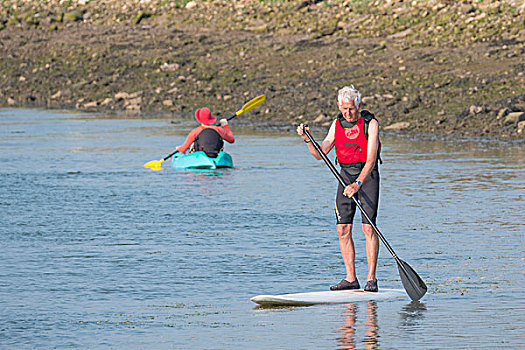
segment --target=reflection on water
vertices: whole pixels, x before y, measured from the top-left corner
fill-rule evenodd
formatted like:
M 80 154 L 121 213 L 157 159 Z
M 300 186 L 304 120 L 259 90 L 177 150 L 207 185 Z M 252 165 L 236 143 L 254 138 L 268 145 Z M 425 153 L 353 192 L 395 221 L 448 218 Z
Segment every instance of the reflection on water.
M 356 328 L 359 327 L 357 316 L 359 308 L 357 304 L 353 303 L 346 304 L 346 310 L 344 316 L 344 322 L 342 326 L 337 329 L 338 335 L 337 339 L 338 343 L 338 349 L 345 350 L 352 350 L 356 348 Z M 366 349 L 375 349 L 379 348 L 379 329 L 377 321 L 377 303 L 374 301 L 368 301 L 365 308 L 366 314 L 365 322 L 363 323 L 365 331 L 362 343 L 364 343 Z
M 379 331 L 377 320 L 377 303 L 374 301 L 367 301 L 367 321 L 365 322 L 366 336 L 364 340 L 365 345 L 366 349 L 376 349 L 378 345 Z
M 215 178 L 223 179 L 226 174 L 226 176 L 235 169 L 221 170 L 223 169 L 209 170 L 196 169 L 186 170 L 175 170 L 171 169 L 167 171 L 175 171 L 179 172 L 182 177 L 191 180 L 195 180 L 202 185 L 200 186 L 203 187 L 207 183 L 202 181 L 211 181 L 213 182 Z
M 356 321 L 356 313 L 357 307 L 354 303 L 347 304 L 347 308 L 344 317 L 344 321 L 343 326 L 337 329 L 339 335 L 337 338 L 339 346 L 339 349 L 355 349 L 355 339 L 356 327 L 355 329 Z

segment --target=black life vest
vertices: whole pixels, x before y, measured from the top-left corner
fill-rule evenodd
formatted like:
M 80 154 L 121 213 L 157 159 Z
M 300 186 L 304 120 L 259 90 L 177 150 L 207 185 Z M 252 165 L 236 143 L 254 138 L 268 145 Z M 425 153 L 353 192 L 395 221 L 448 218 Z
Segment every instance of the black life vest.
M 216 158 L 221 150 L 223 149 L 224 143 L 223 139 L 217 131 L 211 128 L 206 128 L 198 134 L 194 141 L 194 151 L 201 151 L 205 152 L 207 156 L 212 158 Z

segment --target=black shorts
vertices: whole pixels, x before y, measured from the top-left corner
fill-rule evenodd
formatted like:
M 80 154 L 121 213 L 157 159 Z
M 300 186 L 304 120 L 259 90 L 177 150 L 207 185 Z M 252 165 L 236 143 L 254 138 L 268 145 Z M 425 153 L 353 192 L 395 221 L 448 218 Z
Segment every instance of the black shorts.
M 378 168 L 376 166 L 365 180 L 360 189 L 354 196 L 360 201 L 361 205 L 372 221 L 375 225 L 377 215 L 379 196 L 379 188 L 380 178 Z M 352 224 L 356 209 L 356 205 L 352 198 L 347 197 L 343 195 L 344 188 L 340 183 L 337 190 L 335 212 L 337 224 Z M 359 175 L 359 170 L 350 168 L 342 168 L 340 173 L 345 183 L 352 184 Z M 369 224 L 369 223 L 365 216 L 361 215 L 363 224 Z

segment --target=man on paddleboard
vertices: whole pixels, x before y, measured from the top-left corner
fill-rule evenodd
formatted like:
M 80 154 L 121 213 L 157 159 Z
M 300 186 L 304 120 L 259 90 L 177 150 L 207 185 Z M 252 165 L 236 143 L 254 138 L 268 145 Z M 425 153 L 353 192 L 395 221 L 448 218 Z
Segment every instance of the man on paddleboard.
M 204 151 L 208 157 L 216 158 L 224 145 L 224 140 L 230 143 L 234 143 L 235 139 L 226 119 L 224 118 L 220 120 L 220 126 L 212 125 L 217 121 L 216 117 L 212 115 L 209 108 L 198 108 L 195 113 L 195 118 L 201 125 L 191 131 L 188 135 L 184 143 L 175 149 L 179 152 L 185 153 L 193 143 L 193 151 Z
M 346 86 L 339 90 L 337 104 L 340 112 L 332 124 L 327 135 L 320 146 L 321 150 L 327 155 L 335 146 L 337 160 L 341 166 L 341 175 L 345 183 L 351 184 L 344 188 L 340 183 L 337 190 L 335 211 L 337 222 L 336 226 L 342 256 L 346 271 L 346 277 L 337 284 L 330 287 L 331 290 L 359 289 L 360 285 L 357 279 L 355 269 L 355 250 L 352 235 L 352 225 L 356 209 L 355 202 L 350 198 L 355 195 L 360 201 L 364 210 L 375 224 L 377 213 L 379 197 L 379 179 L 378 163 L 380 152 L 379 125 L 373 114 L 366 110 L 360 110 L 361 104 L 361 93 L 352 86 Z M 363 290 L 371 292 L 377 292 L 378 288 L 376 276 L 376 270 L 379 247 L 379 240 L 368 220 L 362 214 L 362 227 L 366 240 L 366 249 L 368 268 L 367 283 Z M 322 159 L 303 131 L 304 126 L 302 123 L 297 129 L 298 135 L 302 137 L 312 155 L 318 160 Z

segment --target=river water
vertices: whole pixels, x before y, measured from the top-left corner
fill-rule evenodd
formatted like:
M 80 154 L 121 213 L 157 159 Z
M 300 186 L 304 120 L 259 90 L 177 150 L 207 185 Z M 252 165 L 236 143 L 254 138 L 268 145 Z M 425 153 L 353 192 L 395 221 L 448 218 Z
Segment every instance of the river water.
M 208 172 L 174 171 L 164 162 L 164 170 L 155 172 L 142 167 L 145 162 L 168 155 L 195 124 L 187 119 L 173 123 L 166 119 L 114 118 L 67 112 L 4 108 L 0 113 L 0 348 L 159 349 L 409 349 L 464 349 L 525 348 L 525 258 L 524 245 L 525 146 L 509 143 L 470 141 L 411 140 L 393 136 L 383 136 L 382 183 L 378 226 L 400 257 L 409 263 L 430 287 L 422 302 L 410 302 L 410 298 L 307 307 L 259 308 L 249 300 L 254 295 L 324 290 L 345 276 L 335 231 L 333 207 L 337 182 L 323 163 L 312 159 L 302 141 L 290 132 L 265 132 L 231 125 L 238 141 L 225 147 L 233 157 L 236 169 Z M 396 264 L 385 248 L 381 247 L 378 269 L 379 287 L 402 289 Z M 367 274 L 363 235 L 356 224 L 357 273 L 363 285 Z M 319 140 L 325 135 L 313 129 L 314 136 Z

